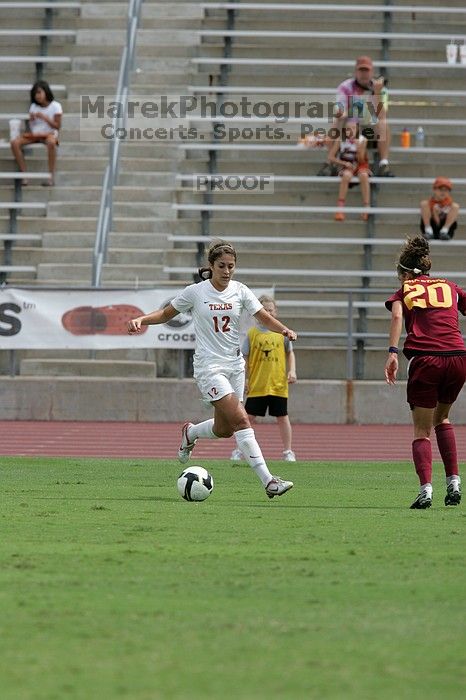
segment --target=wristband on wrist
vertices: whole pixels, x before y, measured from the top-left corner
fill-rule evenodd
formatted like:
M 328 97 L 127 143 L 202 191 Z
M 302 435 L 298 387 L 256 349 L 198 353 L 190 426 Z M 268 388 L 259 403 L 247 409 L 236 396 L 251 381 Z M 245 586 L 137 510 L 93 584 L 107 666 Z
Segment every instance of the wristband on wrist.
M 394 346 L 390 346 L 388 350 L 389 353 L 393 353 L 398 354 L 398 348 Z

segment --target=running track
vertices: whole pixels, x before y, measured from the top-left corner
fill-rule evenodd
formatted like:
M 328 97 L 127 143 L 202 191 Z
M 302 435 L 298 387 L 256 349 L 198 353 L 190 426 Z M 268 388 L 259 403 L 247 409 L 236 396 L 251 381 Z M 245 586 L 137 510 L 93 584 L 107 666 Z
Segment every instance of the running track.
M 169 423 L 90 422 L 68 422 L 0 421 L 0 455 L 48 456 L 87 456 L 125 458 L 175 458 L 179 443 L 181 424 Z M 293 446 L 299 461 L 334 460 L 378 460 L 383 461 L 396 460 L 411 461 L 412 428 L 408 425 L 395 426 L 371 425 L 322 425 L 298 424 L 293 427 Z M 281 459 L 281 446 L 277 427 L 273 424 L 255 425 L 257 436 L 265 457 L 271 459 Z M 235 444 L 233 439 L 214 441 L 200 440 L 195 451 L 196 460 L 222 458 L 228 458 Z M 466 460 L 466 426 L 455 426 L 460 461 Z M 439 459 L 436 442 L 432 439 L 434 459 Z

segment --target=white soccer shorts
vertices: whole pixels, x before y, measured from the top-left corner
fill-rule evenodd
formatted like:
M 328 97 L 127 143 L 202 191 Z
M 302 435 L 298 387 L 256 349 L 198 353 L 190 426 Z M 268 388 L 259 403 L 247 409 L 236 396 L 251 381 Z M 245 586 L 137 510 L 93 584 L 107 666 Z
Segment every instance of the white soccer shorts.
M 195 372 L 194 376 L 204 402 L 209 404 L 222 398 L 227 395 L 234 393 L 238 396 L 239 400 L 243 401 L 244 394 L 245 376 L 244 367 L 239 368 L 237 367 L 230 369 L 215 367 L 199 369 Z

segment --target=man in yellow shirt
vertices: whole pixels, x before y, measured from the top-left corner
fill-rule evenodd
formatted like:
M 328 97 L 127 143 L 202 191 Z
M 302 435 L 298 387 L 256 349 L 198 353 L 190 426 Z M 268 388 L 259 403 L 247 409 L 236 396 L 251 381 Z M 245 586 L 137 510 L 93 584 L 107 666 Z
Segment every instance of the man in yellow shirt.
M 296 461 L 295 455 L 291 448 L 292 430 L 288 414 L 288 384 L 296 382 L 296 374 L 295 357 L 291 342 L 279 333 L 273 332 L 261 326 L 255 326 L 250 329 L 242 346 L 242 350 L 246 364 L 246 379 L 245 392 L 248 396 L 245 406 L 251 422 L 255 422 L 255 416 L 265 416 L 267 409 L 270 415 L 276 417 L 283 445 L 283 460 L 288 461 Z M 274 299 L 264 294 L 259 300 L 263 306 L 273 317 L 277 317 L 277 311 Z M 242 461 L 242 455 L 239 449 L 234 449 L 231 456 L 232 461 Z

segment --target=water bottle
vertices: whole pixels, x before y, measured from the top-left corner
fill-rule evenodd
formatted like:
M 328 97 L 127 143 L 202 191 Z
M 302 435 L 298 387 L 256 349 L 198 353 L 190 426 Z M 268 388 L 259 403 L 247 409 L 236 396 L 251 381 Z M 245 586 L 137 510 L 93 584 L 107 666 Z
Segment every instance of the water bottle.
M 424 148 L 425 144 L 425 132 L 422 126 L 419 126 L 416 131 L 415 140 L 416 149 L 417 148 Z

